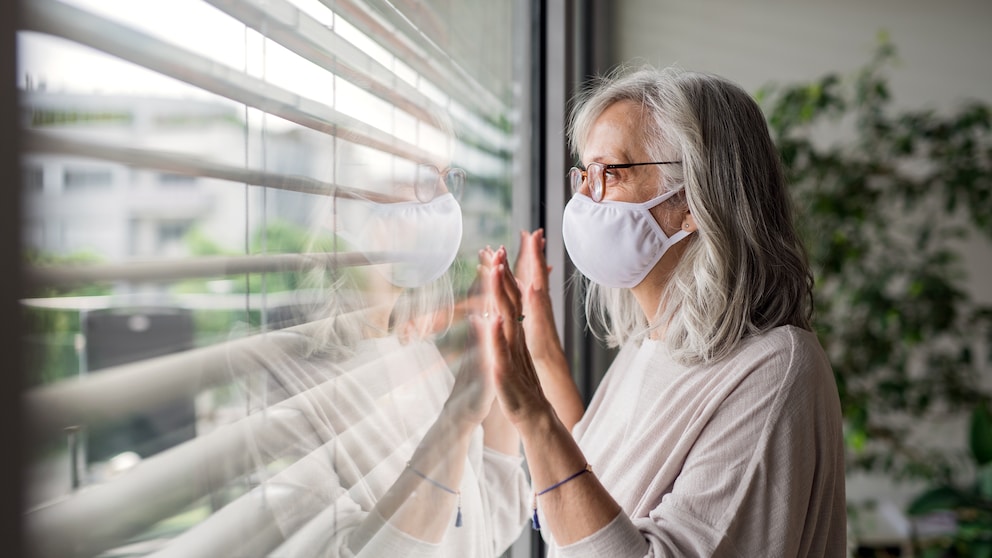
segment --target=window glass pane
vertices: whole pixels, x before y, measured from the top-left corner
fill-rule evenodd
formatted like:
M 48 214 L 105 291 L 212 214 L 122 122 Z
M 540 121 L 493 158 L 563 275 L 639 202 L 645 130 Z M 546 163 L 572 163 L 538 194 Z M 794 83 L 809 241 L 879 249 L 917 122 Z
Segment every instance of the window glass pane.
M 482 428 L 457 429 L 473 407 L 463 404 L 477 370 L 467 315 L 478 310 L 473 288 L 479 248 L 514 244 L 531 202 L 518 173 L 529 166 L 526 85 L 527 30 L 511 23 L 529 20 L 526 1 L 384 2 L 377 0 L 31 0 L 18 39 L 18 75 L 27 149 L 23 157 L 24 237 L 31 290 L 22 302 L 28 316 L 29 391 L 25 403 L 33 433 L 26 515 L 29 542 L 40 556 L 137 556 L 165 552 L 185 556 L 264 554 L 383 556 L 392 544 L 413 552 L 438 545 L 444 556 L 499 556 L 522 534 L 529 490 L 518 448 L 490 447 Z

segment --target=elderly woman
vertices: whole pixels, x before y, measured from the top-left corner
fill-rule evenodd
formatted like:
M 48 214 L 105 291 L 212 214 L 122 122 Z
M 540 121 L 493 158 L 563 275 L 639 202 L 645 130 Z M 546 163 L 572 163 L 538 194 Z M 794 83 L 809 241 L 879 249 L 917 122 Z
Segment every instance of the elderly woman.
M 503 248 L 495 250 L 485 284 L 494 310 L 479 328 L 489 346 L 499 404 L 520 434 L 534 485 L 534 525 L 542 525 L 553 556 L 770 556 L 844 556 L 846 523 L 843 450 L 839 401 L 831 368 L 810 327 L 812 275 L 793 222 L 783 174 L 762 113 L 745 90 L 718 76 L 672 70 L 645 69 L 601 81 L 578 103 L 570 123 L 571 146 L 581 162 L 569 174 L 574 195 L 563 211 L 564 243 L 576 267 L 589 281 L 585 308 L 590 324 L 600 326 L 608 343 L 621 349 L 587 408 L 583 409 L 554 329 L 541 231 L 523 235 L 514 278 Z

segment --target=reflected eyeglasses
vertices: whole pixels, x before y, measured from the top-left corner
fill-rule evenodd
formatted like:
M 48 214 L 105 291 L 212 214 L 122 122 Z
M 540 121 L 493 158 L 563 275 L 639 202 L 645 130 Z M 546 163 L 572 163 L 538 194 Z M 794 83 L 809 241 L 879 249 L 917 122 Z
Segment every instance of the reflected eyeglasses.
M 467 177 L 466 170 L 459 168 L 448 168 L 442 171 L 432 164 L 421 164 L 417 166 L 414 184 L 416 198 L 421 202 L 426 203 L 443 194 L 449 192 L 457 199 L 461 198 Z
M 615 169 L 623 169 L 646 165 L 658 165 L 681 164 L 681 161 L 661 161 L 659 162 L 644 162 L 638 163 L 616 164 L 590 163 L 583 169 L 579 167 L 572 167 L 568 173 L 572 194 L 578 193 L 587 179 L 590 181 L 589 194 L 591 199 L 597 202 L 601 202 L 605 194 L 607 171 Z

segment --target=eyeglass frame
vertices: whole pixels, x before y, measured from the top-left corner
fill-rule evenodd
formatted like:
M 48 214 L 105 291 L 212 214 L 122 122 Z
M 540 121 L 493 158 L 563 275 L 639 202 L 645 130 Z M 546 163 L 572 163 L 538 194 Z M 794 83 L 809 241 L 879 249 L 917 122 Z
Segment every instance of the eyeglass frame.
M 466 182 L 467 182 L 467 171 L 458 167 L 449 167 L 442 170 L 436 166 L 431 164 L 422 163 L 417 165 L 416 173 L 414 181 L 414 194 L 418 201 L 425 203 L 429 202 L 438 196 L 438 178 L 443 183 L 447 192 L 452 194 L 456 199 L 460 198 Z M 427 192 L 422 192 L 420 179 L 422 170 L 429 170 L 434 173 L 433 185 L 432 189 L 429 193 L 429 198 Z M 460 188 L 453 188 L 448 180 L 452 173 L 461 177 L 461 181 Z
M 602 167 L 602 171 L 599 173 L 600 179 L 600 187 L 590 187 L 590 197 L 593 201 L 600 202 L 605 196 L 605 171 L 613 169 L 622 169 L 646 165 L 657 165 L 682 164 L 682 161 L 660 161 L 656 162 L 647 162 L 616 164 L 605 164 L 596 162 L 590 163 L 583 168 L 580 166 L 572 166 L 567 175 L 573 195 L 579 191 L 589 176 L 589 168 L 595 166 Z M 580 178 L 576 185 L 576 175 Z

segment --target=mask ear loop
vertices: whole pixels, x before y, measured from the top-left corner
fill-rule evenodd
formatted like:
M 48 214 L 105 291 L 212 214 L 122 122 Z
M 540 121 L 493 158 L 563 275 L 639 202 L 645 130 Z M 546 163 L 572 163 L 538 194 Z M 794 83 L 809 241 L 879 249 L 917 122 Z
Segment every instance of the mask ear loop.
M 692 234 L 692 232 L 687 230 L 681 230 L 676 233 L 668 237 L 668 240 L 665 244 L 665 250 L 669 249 L 670 247 Z M 685 226 L 688 227 L 688 224 Z

